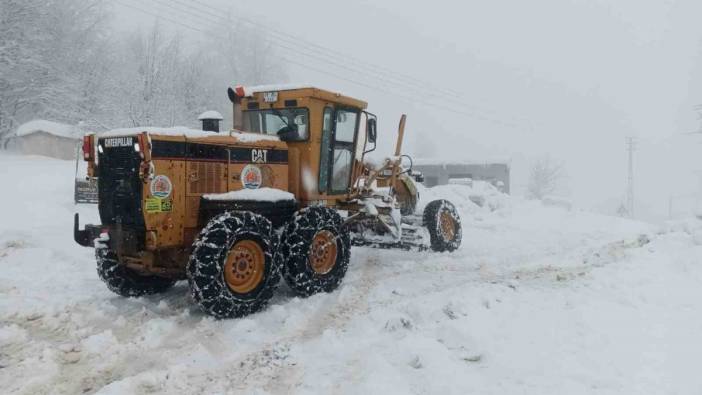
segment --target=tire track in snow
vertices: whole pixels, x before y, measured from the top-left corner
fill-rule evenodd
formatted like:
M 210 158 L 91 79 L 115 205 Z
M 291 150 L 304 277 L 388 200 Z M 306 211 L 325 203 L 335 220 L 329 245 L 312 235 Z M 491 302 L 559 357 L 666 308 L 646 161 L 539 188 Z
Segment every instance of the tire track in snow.
M 411 301 L 433 294 L 449 292 L 453 289 L 471 284 L 500 284 L 511 287 L 511 283 L 518 275 L 522 281 L 537 280 L 554 275 L 557 282 L 559 274 L 593 269 L 603 265 L 616 262 L 624 258 L 626 250 L 644 245 L 637 241 L 621 240 L 588 249 L 581 254 L 582 266 L 575 267 L 541 266 L 526 270 L 511 270 L 498 274 L 486 273 L 477 262 L 471 262 L 462 256 L 437 265 L 432 261 L 413 260 L 411 264 L 416 266 L 410 269 L 405 266 L 398 269 L 391 264 L 407 258 L 403 255 L 386 257 L 387 264 L 380 264 L 379 252 L 371 249 L 367 257 L 353 266 L 360 275 L 354 282 L 345 282 L 341 289 L 326 297 L 346 292 L 353 286 L 353 291 L 341 301 L 326 304 L 309 316 L 306 325 L 292 333 L 262 344 L 256 349 L 228 363 L 226 368 L 219 372 L 206 372 L 209 381 L 225 378 L 231 382 L 237 382 L 236 389 L 243 390 L 254 387 L 262 388 L 273 393 L 286 392 L 295 388 L 304 373 L 304 367 L 289 359 L 289 353 L 293 345 L 304 347 L 304 343 L 319 337 L 327 329 L 342 329 L 348 321 L 369 311 L 368 298 L 371 290 L 377 286 L 378 282 L 405 275 L 424 273 L 422 282 L 430 283 L 400 296 L 390 294 L 373 302 L 373 308 L 397 304 L 401 306 L 414 303 Z M 234 374 L 225 374 L 231 367 L 244 369 Z M 216 344 L 224 344 L 223 340 Z
M 53 313 L 47 312 L 24 316 L 15 314 L 2 321 L 16 325 L 25 331 L 29 340 L 23 344 L 15 346 L 12 354 L 15 358 L 14 365 L 15 369 L 28 369 L 19 365 L 24 361 L 41 354 L 45 364 L 54 365 L 55 369 L 51 372 L 48 380 L 38 381 L 21 389 L 20 393 L 64 394 L 85 393 L 94 393 L 109 384 L 151 369 L 169 355 L 177 355 L 191 344 L 187 341 L 177 341 L 189 336 L 190 331 L 183 331 L 174 338 L 167 339 L 168 343 L 157 347 L 158 353 L 145 352 L 143 344 L 143 329 L 154 320 L 172 319 L 180 313 L 173 309 L 166 316 L 147 310 L 139 299 L 124 303 L 119 317 L 125 321 L 120 325 L 115 325 L 114 317 L 100 313 L 96 315 L 94 308 L 99 306 L 83 302 L 68 304 L 59 312 Z M 115 344 L 107 343 L 103 353 L 85 349 L 85 342 L 95 338 L 99 342 L 100 336 L 115 340 Z
M 273 392 L 283 392 L 295 387 L 303 372 L 289 357 L 291 347 L 317 338 L 327 329 L 341 329 L 351 320 L 369 311 L 368 298 L 370 292 L 382 281 L 395 277 L 425 273 L 420 278 L 419 284 L 428 282 L 427 286 L 417 288 L 402 297 L 400 304 L 411 303 L 412 299 L 473 283 L 509 283 L 518 274 L 521 281 L 536 280 L 573 271 L 587 271 L 623 259 L 628 249 L 640 247 L 646 243 L 640 239 L 636 241 L 615 241 L 590 249 L 582 254 L 583 265 L 576 267 L 541 266 L 525 270 L 513 270 L 497 275 L 481 273 L 477 262 L 471 262 L 467 256 L 459 256 L 436 264 L 434 260 L 412 259 L 414 267 L 393 265 L 407 257 L 401 254 L 382 255 L 384 262 L 380 263 L 381 251 L 365 249 L 362 259 L 357 259 L 352 267 L 351 278 L 332 294 L 315 296 L 330 300 L 309 316 L 304 327 L 256 346 L 254 350 L 227 362 L 223 368 L 207 372 L 197 371 L 193 384 L 202 380 L 201 388 L 208 388 L 207 381 L 222 380 L 241 383 L 237 387 L 243 390 L 255 385 Z M 143 351 L 131 343 L 152 319 L 174 319 L 184 307 L 185 302 L 169 306 L 168 315 L 143 316 L 133 309 L 153 304 L 153 300 L 138 300 L 134 303 L 125 304 L 119 308 L 120 314 L 127 320 L 122 329 L 116 328 L 110 317 L 96 316 L 93 303 L 85 307 L 78 303 L 67 305 L 57 317 L 42 316 L 38 317 L 17 315 L 3 318 L 3 322 L 13 323 L 26 330 L 34 346 L 16 346 L 4 352 L 16 358 L 24 358 L 41 353 L 43 348 L 58 350 L 54 355 L 59 367 L 53 378 L 54 384 L 46 383 L 27 388 L 28 392 L 46 393 L 59 392 L 65 393 L 94 392 L 109 384 L 155 368 L 163 368 L 163 358 L 187 351 L 193 339 L 208 346 L 213 355 L 220 355 L 223 359 L 232 350 L 226 339 L 217 332 L 217 326 L 206 325 L 204 329 L 188 323 L 177 323 L 181 332 L 153 351 L 160 355 L 155 359 L 144 355 Z M 78 344 L 87 337 L 101 333 L 111 329 L 121 345 L 128 345 L 117 355 L 109 355 L 99 360 L 78 350 L 78 360 L 74 361 L 73 351 L 63 351 L 58 348 L 65 344 Z M 375 299 L 372 306 L 385 306 L 399 303 L 396 295 Z M 200 330 L 213 334 L 205 342 Z M 94 367 L 99 361 L 102 367 L 96 371 Z M 180 297 L 173 300 L 183 302 L 186 298 Z M 82 326 L 75 324 L 76 317 Z M 166 348 L 166 354 L 160 354 Z M 173 299 L 169 296 L 163 300 Z
M 329 329 L 339 330 L 354 317 L 370 310 L 367 301 L 370 291 L 376 286 L 379 272 L 379 257 L 375 254 L 364 261 L 353 265 L 360 270 L 359 279 L 351 283 L 345 281 L 339 290 L 327 295 L 316 295 L 328 298 L 336 295 L 336 302 L 322 304 L 324 308 L 316 311 L 306 320 L 305 326 L 276 340 L 264 343 L 256 350 L 248 353 L 228 363 L 229 367 L 246 369 L 233 377 L 228 377 L 237 383 L 236 389 L 243 390 L 250 388 L 253 384 L 273 393 L 286 392 L 295 386 L 302 373 L 301 367 L 292 361 L 288 360 L 289 352 L 293 345 L 298 345 L 316 338 Z M 338 301 L 339 297 L 343 297 L 342 301 Z M 354 289 L 349 292 L 350 286 Z M 230 370 L 224 367 L 223 371 Z M 212 374 L 208 374 L 212 380 Z

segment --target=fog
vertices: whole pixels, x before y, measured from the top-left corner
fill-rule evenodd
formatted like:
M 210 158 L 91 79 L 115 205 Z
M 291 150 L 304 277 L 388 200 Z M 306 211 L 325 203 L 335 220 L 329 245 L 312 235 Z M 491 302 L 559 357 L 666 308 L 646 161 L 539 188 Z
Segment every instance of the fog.
M 302 39 L 343 54 L 328 57 L 346 68 L 328 64 L 303 52 L 273 46 L 285 59 L 295 59 L 297 64 L 285 63 L 288 81 L 314 84 L 369 101 L 369 110 L 379 115 L 382 146 L 390 153 L 400 113 L 408 113 L 406 151 L 414 155 L 456 159 L 511 159 L 514 192 L 523 193 L 532 161 L 546 155 L 563 162 L 566 174 L 559 191 L 581 207 L 613 214 L 625 196 L 627 163 L 624 136 L 636 136 L 638 143 L 634 158 L 636 218 L 657 221 L 668 218 L 671 200 L 673 216 L 689 215 L 700 192 L 702 136 L 683 134 L 699 129 L 695 105 L 702 103 L 700 45 L 702 28 L 696 20 L 702 6 L 698 1 L 569 1 L 555 0 L 476 2 L 406 2 L 397 0 L 348 2 L 311 1 L 300 3 L 275 0 L 264 2 L 230 2 L 219 0 L 205 8 L 204 3 L 192 3 L 205 12 L 229 9 L 232 19 L 248 18 L 273 31 L 289 33 L 292 40 Z M 203 26 L 203 18 L 189 18 L 160 3 L 139 5 L 160 18 L 114 2 L 115 30 L 124 31 L 150 27 L 156 21 L 198 42 L 203 34 L 168 21 L 172 18 L 191 26 Z M 390 84 L 388 74 L 372 74 L 349 58 L 401 75 L 403 84 Z
M 687 0 L 301 1 L 165 0 L 0 0 L 0 185 L 5 185 L 0 207 L 0 394 L 264 393 L 269 394 L 702 394 L 698 360 L 702 352 L 702 159 L 702 0 Z M 331 99 L 332 110 L 305 112 L 309 92 L 278 84 L 311 85 L 366 101 L 379 120 L 377 130 L 359 114 L 357 101 Z M 415 162 L 393 155 L 401 115 L 408 114 L 403 149 Z M 377 149 L 365 158 L 360 138 L 378 133 Z M 232 132 L 234 108 L 242 130 Z

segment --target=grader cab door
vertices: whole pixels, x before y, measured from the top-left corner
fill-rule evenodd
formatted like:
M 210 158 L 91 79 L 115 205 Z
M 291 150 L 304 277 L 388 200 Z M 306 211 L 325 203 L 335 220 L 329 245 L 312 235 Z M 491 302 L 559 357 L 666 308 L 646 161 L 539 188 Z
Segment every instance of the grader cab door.
M 319 191 L 331 195 L 343 195 L 348 193 L 350 185 L 355 155 L 354 149 L 360 117 L 360 110 L 351 108 L 339 108 L 325 107 L 323 114 L 323 124 L 320 156 Z

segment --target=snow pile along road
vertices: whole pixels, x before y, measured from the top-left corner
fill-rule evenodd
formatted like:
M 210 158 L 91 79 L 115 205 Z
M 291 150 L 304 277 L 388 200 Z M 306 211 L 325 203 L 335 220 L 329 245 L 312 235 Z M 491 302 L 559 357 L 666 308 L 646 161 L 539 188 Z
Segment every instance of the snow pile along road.
M 663 232 L 645 224 L 509 198 L 486 185 L 453 185 L 421 191 L 425 202 L 441 196 L 453 201 L 463 216 L 463 246 L 453 255 L 354 248 L 348 275 L 338 292 L 299 299 L 283 286 L 267 310 L 243 319 L 218 321 L 204 315 L 191 303 L 185 282 L 161 296 L 125 300 L 109 292 L 97 277 L 92 250 L 74 245 L 71 235 L 73 162 L 0 155 L 0 184 L 6 186 L 0 209 L 0 387 L 3 393 L 102 393 L 354 393 L 607 394 L 702 393 L 702 379 L 697 372 L 696 357 L 702 353 L 702 286 L 702 247 L 694 243 L 695 226 L 672 227 Z M 96 221 L 94 207 L 81 207 L 83 221 Z

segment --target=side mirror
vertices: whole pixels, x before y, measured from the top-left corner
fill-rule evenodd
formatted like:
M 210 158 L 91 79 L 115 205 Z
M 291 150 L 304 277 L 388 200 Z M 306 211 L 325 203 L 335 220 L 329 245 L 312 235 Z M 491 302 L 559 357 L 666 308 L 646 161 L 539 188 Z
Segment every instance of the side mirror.
M 298 128 L 296 124 L 294 124 L 289 126 L 285 126 L 279 130 L 278 130 L 277 134 L 281 141 L 294 141 L 299 140 L 300 136 L 299 135 Z
M 372 143 L 376 143 L 377 135 L 377 120 L 374 118 L 369 118 L 367 121 L 367 135 L 368 141 Z
M 227 91 L 228 96 L 229 100 L 233 103 L 236 103 L 239 99 L 237 96 L 236 92 L 230 86 Z

